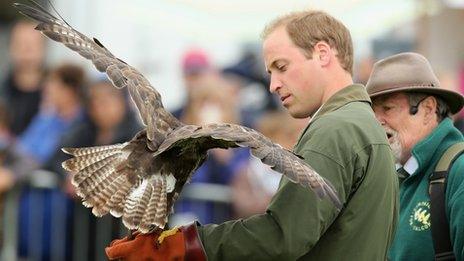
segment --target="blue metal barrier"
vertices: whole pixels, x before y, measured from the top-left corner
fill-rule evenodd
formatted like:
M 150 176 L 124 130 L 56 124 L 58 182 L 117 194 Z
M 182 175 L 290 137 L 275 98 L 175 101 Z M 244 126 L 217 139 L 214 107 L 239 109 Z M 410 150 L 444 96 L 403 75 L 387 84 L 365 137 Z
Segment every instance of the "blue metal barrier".
M 31 179 L 23 186 L 13 189 L 4 196 L 4 210 L 2 214 L 2 234 L 3 242 L 0 254 L 0 260 L 10 261 L 19 260 L 49 260 L 53 261 L 70 260 L 106 260 L 104 249 L 113 239 L 123 237 L 128 233 L 121 221 L 109 215 L 99 218 L 93 216 L 90 209 L 83 207 L 78 199 L 73 202 L 71 212 L 66 208 L 66 204 L 60 196 L 52 195 L 49 202 L 45 202 L 42 196 L 52 191 L 59 191 L 60 181 L 55 173 L 44 171 L 37 171 L 31 175 Z M 207 202 L 215 206 L 217 218 L 222 219 L 231 213 L 225 213 L 223 209 L 229 209 L 231 198 L 231 192 L 228 186 L 212 184 L 199 183 L 187 185 L 181 195 L 181 199 L 199 202 Z M 18 211 L 22 194 L 26 189 L 34 191 L 29 210 L 27 220 L 29 228 L 28 235 L 28 244 L 27 255 L 19 259 L 18 252 L 18 243 L 20 232 Z M 48 251 L 49 255 L 44 255 L 43 239 L 44 219 L 43 209 L 47 203 L 54 207 L 49 221 L 52 225 L 50 233 L 50 243 Z M 66 252 L 68 243 L 71 248 Z

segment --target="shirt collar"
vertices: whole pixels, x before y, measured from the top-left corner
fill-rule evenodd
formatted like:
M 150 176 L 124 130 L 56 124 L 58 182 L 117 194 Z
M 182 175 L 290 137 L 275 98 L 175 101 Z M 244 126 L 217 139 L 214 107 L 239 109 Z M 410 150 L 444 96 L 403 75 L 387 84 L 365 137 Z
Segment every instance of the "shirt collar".
M 414 156 L 411 156 L 406 162 L 403 166 L 399 164 L 396 165 L 397 172 L 398 171 L 402 168 L 409 176 L 415 173 L 418 168 L 419 168 L 419 164 L 417 160 Z

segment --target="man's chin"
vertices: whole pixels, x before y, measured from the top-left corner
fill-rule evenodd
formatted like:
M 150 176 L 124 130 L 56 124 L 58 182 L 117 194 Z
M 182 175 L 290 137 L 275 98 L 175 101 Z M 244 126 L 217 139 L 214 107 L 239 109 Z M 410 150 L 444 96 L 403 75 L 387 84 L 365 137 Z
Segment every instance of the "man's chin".
M 310 116 L 308 116 L 305 114 L 294 114 L 290 113 L 291 116 L 296 119 L 305 119 L 309 117 Z
M 287 107 L 287 109 L 290 115 L 294 118 L 299 119 L 303 119 L 307 118 L 311 116 L 311 113 L 303 111 L 297 110 L 293 109 L 295 108 Z

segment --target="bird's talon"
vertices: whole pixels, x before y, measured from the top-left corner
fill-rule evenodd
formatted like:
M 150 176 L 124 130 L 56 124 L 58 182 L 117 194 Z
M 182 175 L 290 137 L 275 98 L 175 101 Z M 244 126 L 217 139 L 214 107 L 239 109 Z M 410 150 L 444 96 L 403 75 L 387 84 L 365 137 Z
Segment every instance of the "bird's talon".
M 175 234 L 179 231 L 179 227 L 177 226 L 175 226 L 175 227 L 169 230 L 163 231 L 160 235 L 157 240 L 160 245 L 164 240 L 167 237 L 171 236 Z

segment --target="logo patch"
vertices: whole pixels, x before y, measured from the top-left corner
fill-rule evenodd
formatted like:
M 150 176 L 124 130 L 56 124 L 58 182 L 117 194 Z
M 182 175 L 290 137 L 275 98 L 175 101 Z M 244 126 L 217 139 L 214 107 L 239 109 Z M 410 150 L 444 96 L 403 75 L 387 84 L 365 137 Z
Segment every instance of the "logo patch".
M 410 216 L 409 223 L 412 229 L 416 231 L 422 231 L 427 230 L 429 229 L 431 225 L 430 216 L 430 202 L 422 201 L 424 202 L 419 202 L 413 210 Z

